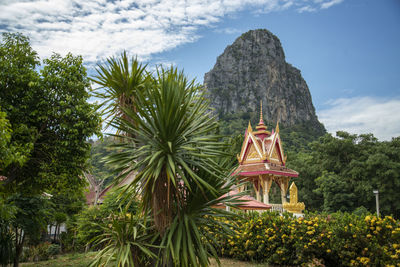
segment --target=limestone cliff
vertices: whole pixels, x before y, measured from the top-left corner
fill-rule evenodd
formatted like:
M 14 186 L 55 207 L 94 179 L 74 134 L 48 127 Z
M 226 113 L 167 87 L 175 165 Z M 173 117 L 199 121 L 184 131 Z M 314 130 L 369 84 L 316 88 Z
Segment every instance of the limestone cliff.
M 266 121 L 275 122 L 279 120 L 282 126 L 291 126 L 305 123 L 321 134 L 325 132 L 323 125 L 318 121 L 308 87 L 299 70 L 286 62 L 284 52 L 279 39 L 269 31 L 263 30 L 252 30 L 243 34 L 218 57 L 214 68 L 204 75 L 204 84 L 209 93 L 211 105 L 222 119 L 230 114 L 258 114 L 260 100 L 263 100 L 263 115 Z

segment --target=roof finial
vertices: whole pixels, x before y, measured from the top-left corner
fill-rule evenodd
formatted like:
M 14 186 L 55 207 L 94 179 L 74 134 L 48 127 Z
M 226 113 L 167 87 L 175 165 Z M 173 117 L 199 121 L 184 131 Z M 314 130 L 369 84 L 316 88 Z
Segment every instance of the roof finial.
M 278 133 L 279 133 L 279 119 L 277 122 L 275 131 Z
M 249 122 L 247 132 L 250 133 L 253 131 L 251 125 L 250 120 Z
M 264 124 L 263 120 L 262 109 L 262 100 L 260 100 L 260 120 L 259 124 Z

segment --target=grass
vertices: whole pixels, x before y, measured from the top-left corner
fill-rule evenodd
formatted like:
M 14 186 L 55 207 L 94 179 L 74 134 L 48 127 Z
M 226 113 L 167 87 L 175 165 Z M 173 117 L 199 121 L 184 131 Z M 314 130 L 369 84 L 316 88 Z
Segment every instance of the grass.
M 28 267 L 40 267 L 44 266 L 59 267 L 86 267 L 92 261 L 96 254 L 95 252 L 90 252 L 86 253 L 78 253 L 66 254 L 58 257 L 58 258 L 46 261 L 34 262 L 25 263 L 21 263 L 21 266 Z
M 95 256 L 96 252 L 89 252 L 87 253 L 80 253 L 66 254 L 58 257 L 58 258 L 46 261 L 26 263 L 21 263 L 21 266 L 26 267 L 40 267 L 44 266 L 59 267 L 86 267 L 92 260 Z M 220 259 L 222 267 L 268 267 L 268 264 L 258 264 L 230 259 L 224 258 Z M 210 267 L 216 267 L 218 266 L 215 260 L 212 259 L 211 262 Z M 110 267 L 113 265 L 109 265 Z

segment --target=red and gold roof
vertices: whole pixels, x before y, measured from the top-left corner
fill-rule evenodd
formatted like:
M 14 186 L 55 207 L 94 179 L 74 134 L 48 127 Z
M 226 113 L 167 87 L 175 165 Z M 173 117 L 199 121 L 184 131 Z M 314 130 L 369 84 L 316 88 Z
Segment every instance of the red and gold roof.
M 262 116 L 262 107 L 261 105 L 260 122 L 256 127 L 256 131 L 253 131 L 250 122 L 246 131 L 240 154 L 237 156 L 239 163 L 239 167 L 234 171 L 240 175 L 238 176 L 256 176 L 264 174 L 283 175 L 281 176 L 297 177 L 299 173 L 286 167 L 286 156 L 284 155 L 279 132 L 279 125 L 278 122 L 275 131 L 269 132 L 264 124 Z

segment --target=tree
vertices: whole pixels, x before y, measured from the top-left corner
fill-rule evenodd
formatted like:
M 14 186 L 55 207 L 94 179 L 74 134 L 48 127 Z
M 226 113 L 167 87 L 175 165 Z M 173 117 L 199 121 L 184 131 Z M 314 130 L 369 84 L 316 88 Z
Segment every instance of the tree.
M 30 243 L 35 244 L 39 243 L 40 235 L 46 228 L 51 209 L 49 205 L 49 200 L 42 196 L 30 196 L 26 197 L 21 194 L 17 193 L 8 198 L 9 203 L 13 203 L 17 208 L 17 213 L 15 214 L 15 218 L 12 222 L 12 226 L 15 234 L 15 246 L 14 266 L 19 266 L 19 258 L 22 252 L 27 237 L 28 235 Z
M 14 254 L 13 250 L 15 237 L 11 229 L 12 225 L 12 221 L 16 219 L 15 218 L 17 211 L 17 207 L 13 204 L 8 204 L 4 197 L 0 197 L 0 265 L 6 267 L 14 260 Z
M 90 146 L 87 142 L 87 138 L 98 132 L 99 117 L 94 111 L 95 106 L 86 102 L 89 97 L 88 91 L 90 85 L 86 75 L 86 71 L 82 64 L 82 57 L 74 57 L 70 54 L 63 58 L 55 53 L 50 59 L 44 61 L 44 66 L 39 75 L 36 71 L 38 60 L 36 54 L 31 48 L 27 38 L 19 34 L 3 34 L 3 42 L 0 47 L 0 57 L 1 77 L 0 104 L 6 113 L 11 125 L 11 144 L 17 146 L 26 148 L 27 161 L 21 166 L 15 163 L 9 165 L 0 172 L 8 178 L 5 185 L 9 191 L 23 191 L 40 193 L 44 190 L 53 189 L 66 184 L 75 185 L 80 188 L 84 182 L 78 177 L 81 173 L 88 155 Z
M 0 169 L 2 169 L 8 165 L 12 160 L 12 154 L 10 150 L 11 150 L 8 146 L 10 141 L 11 135 L 10 125 L 8 120 L 6 118 L 6 114 L 5 112 L 1 112 L 1 106 L 0 108 Z
M 217 216 L 225 211 L 216 210 L 211 207 L 220 202 L 229 204 L 229 197 L 221 196 L 230 191 L 234 181 L 230 177 L 225 166 L 216 162 L 228 155 L 222 151 L 226 146 L 215 133 L 218 126 L 217 122 L 209 113 L 208 103 L 200 86 L 193 81 L 189 81 L 183 73 L 174 68 L 166 70 L 160 68 L 154 78 L 145 85 L 142 90 L 136 92 L 135 109 L 122 108 L 125 116 L 115 119 L 114 125 L 120 132 L 128 134 L 118 136 L 123 141 L 117 146 L 125 151 L 116 153 L 109 157 L 109 161 L 120 175 L 119 180 L 133 172 L 138 172 L 128 189 L 133 195 L 139 194 L 142 201 L 143 215 L 150 211 L 157 233 L 161 234 L 161 241 L 160 260 L 162 265 L 189 266 L 206 266 L 210 255 L 217 257 L 216 252 L 212 245 L 206 242 L 205 233 L 199 231 L 200 226 L 213 225 L 213 220 L 204 215 Z
M 95 112 L 96 106 L 88 102 L 90 85 L 81 57 L 75 57 L 68 53 L 64 58 L 55 53 L 46 61 L 38 73 L 39 60 L 36 53 L 30 46 L 29 39 L 21 34 L 15 34 L 5 33 L 0 44 L 0 105 L 7 115 L 9 121 L 11 137 L 8 143 L 13 147 L 18 148 L 25 159 L 21 161 L 14 161 L 0 169 L 0 175 L 8 178 L 0 186 L 0 190 L 9 195 L 18 193 L 24 196 L 23 200 L 26 201 L 46 191 L 54 195 L 67 189 L 73 191 L 82 191 L 85 181 L 79 177 L 86 166 L 86 161 L 89 155 L 90 145 L 86 140 L 94 134 L 99 134 L 100 116 Z M 22 228 L 24 233 L 33 233 Z M 18 256 L 14 265 L 18 266 Z
M 400 189 L 400 178 L 399 173 L 400 167 L 399 142 L 399 138 L 395 138 L 391 141 L 380 142 L 371 134 L 353 135 L 339 130 L 335 138 L 330 134 L 326 134 L 317 141 L 310 144 L 311 151 L 305 151 L 296 154 L 290 153 L 288 162 L 291 168 L 298 170 L 300 174 L 297 183 L 300 189 L 299 196 L 305 203 L 307 207 L 313 210 L 320 210 L 333 211 L 340 210 L 353 211 L 359 207 L 364 206 L 371 212 L 375 211 L 375 200 L 372 190 L 377 188 L 380 192 L 380 206 L 383 214 L 393 214 L 397 217 L 400 216 L 399 201 L 396 194 Z
M 91 80 L 100 86 L 94 92 L 94 96 L 99 97 L 103 101 L 100 105 L 108 127 L 115 119 L 124 117 L 124 108 L 135 109 L 136 93 L 142 89 L 149 80 L 149 76 L 145 71 L 146 66 L 139 63 L 139 61 L 135 58 L 129 59 L 125 50 L 119 58 L 111 57 L 106 60 L 106 64 L 99 64 L 96 70 L 98 74 Z
M 337 211 L 346 212 L 350 212 L 354 210 L 354 205 L 355 195 L 352 191 L 352 189 L 347 182 L 337 175 L 333 173 L 329 173 L 325 171 L 322 176 L 317 178 L 315 182 L 319 185 L 315 191 L 319 194 L 323 196 L 324 203 L 323 204 L 323 211 L 332 213 Z

